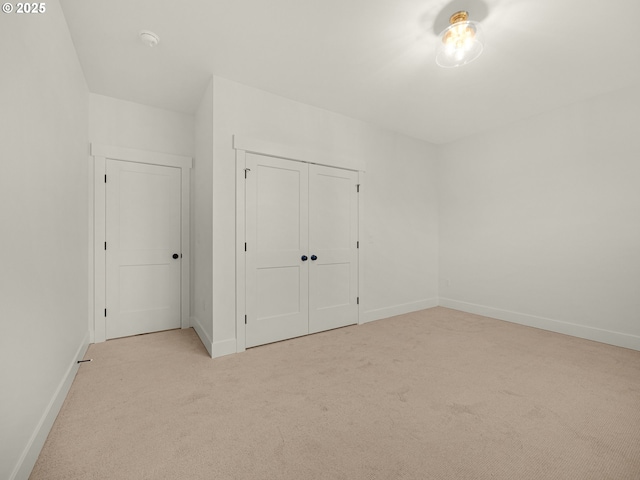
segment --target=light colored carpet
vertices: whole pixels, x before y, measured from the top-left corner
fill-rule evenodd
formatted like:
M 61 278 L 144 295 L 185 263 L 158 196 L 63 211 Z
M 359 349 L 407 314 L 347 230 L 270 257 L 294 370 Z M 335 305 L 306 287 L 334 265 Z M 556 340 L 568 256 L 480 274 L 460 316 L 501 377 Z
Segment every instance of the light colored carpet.
M 463 479 L 547 479 L 640 480 L 640 352 L 605 345 L 438 307 L 433 309 L 251 349 L 247 352 L 211 360 L 193 330 L 173 331 L 111 341 L 91 346 L 86 357 L 95 361 L 82 365 L 30 478 L 34 480 L 81 479 Z

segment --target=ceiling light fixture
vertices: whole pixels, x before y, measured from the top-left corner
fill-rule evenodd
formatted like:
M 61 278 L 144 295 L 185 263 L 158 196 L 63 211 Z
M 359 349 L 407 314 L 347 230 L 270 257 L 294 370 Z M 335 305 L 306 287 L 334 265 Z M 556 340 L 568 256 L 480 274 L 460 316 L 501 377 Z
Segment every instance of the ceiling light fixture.
M 149 31 L 144 30 L 139 33 L 139 37 L 142 42 L 146 45 L 150 47 L 154 47 L 159 43 L 160 39 L 158 35 L 154 33 Z
M 468 12 L 464 11 L 460 11 L 453 14 L 450 18 L 450 26 L 441 33 L 438 38 L 436 57 L 436 63 L 442 67 L 456 67 L 464 65 L 474 60 L 482 53 L 484 45 L 484 37 L 481 29 L 478 23 L 468 20 Z

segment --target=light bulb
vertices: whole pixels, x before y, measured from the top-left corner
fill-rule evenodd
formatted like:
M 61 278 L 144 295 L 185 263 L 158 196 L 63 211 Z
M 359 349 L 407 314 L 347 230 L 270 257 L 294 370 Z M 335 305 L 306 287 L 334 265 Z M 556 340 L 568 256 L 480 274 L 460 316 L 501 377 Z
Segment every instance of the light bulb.
M 454 67 L 463 65 L 470 62 L 476 58 L 482 53 L 484 41 L 482 32 L 477 22 L 468 21 L 468 12 L 460 11 L 451 16 L 450 21 L 452 24 L 439 35 L 438 40 L 436 59 L 437 64 L 444 67 Z

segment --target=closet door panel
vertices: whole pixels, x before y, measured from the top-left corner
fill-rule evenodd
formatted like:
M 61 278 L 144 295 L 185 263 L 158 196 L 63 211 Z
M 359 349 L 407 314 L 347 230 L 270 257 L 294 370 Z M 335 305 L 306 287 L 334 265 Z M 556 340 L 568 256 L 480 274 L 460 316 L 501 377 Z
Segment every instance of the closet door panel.
M 247 154 L 248 173 L 246 182 L 246 222 L 247 242 L 246 265 L 247 272 L 246 299 L 247 305 L 246 346 L 250 347 L 308 334 L 309 262 L 301 260 L 308 252 L 308 166 L 303 163 L 258 155 Z
M 309 332 L 313 333 L 357 323 L 357 238 L 358 222 L 357 176 L 356 172 L 315 165 L 309 165 L 309 252 L 311 261 L 309 267 Z

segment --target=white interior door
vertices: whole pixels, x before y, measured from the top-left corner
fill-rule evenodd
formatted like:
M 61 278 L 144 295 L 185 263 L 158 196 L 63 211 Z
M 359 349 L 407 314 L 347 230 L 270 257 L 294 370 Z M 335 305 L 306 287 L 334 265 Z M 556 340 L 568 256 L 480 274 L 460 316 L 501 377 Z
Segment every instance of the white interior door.
M 309 275 L 309 332 L 312 333 L 357 323 L 358 270 L 357 266 L 358 258 L 358 215 L 357 172 L 316 165 L 309 165 L 309 252 L 310 256 Z
M 247 154 L 245 166 L 249 169 L 246 182 L 246 331 L 246 346 L 249 347 L 308 334 L 308 288 L 309 284 L 308 269 L 308 164 L 252 154 Z
M 177 328 L 181 326 L 180 294 L 181 284 L 181 173 L 179 168 L 120 161 L 108 159 L 106 163 L 107 182 L 106 189 L 106 339 Z

